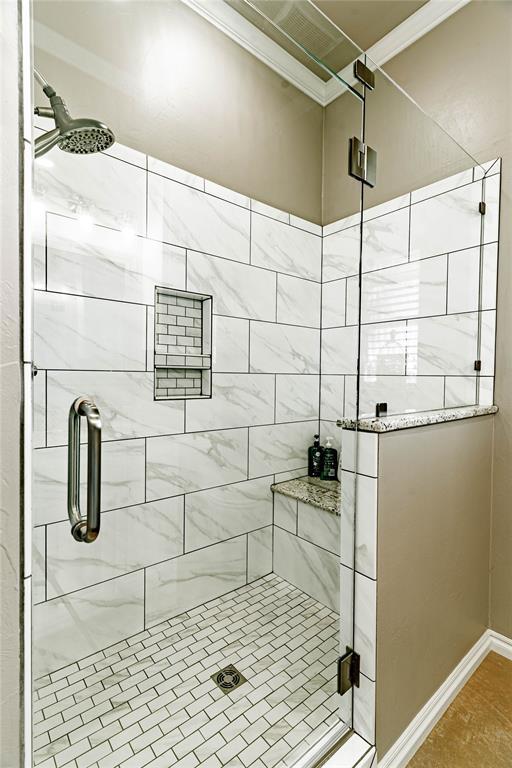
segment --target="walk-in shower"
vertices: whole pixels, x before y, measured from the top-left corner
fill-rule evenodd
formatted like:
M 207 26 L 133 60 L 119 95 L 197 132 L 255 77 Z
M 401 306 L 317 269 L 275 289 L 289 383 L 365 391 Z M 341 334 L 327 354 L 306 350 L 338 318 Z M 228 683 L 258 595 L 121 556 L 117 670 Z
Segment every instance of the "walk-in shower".
M 53 88 L 36 72 L 52 108 L 35 108 L 32 210 L 33 367 L 32 500 L 33 765 L 52 768 L 312 768 L 336 743 L 357 733 L 357 760 L 372 757 L 376 736 L 379 437 L 371 433 L 377 404 L 392 415 L 463 405 L 483 406 L 492 399 L 500 163 L 481 167 L 410 101 L 372 62 L 353 68 L 365 55 L 309 2 L 297 0 L 286 8 L 305 11 L 281 31 L 268 3 L 212 3 L 227 18 L 252 26 L 251 42 L 263 34 L 279 49 L 280 75 L 182 3 L 35 3 L 34 61 L 64 93 L 75 92 L 77 113 L 102 115 L 115 132 L 97 120 L 74 120 Z M 317 433 L 334 436 L 341 455 L 338 481 L 307 480 L 307 450 Z M 319 28 L 295 47 L 292 33 L 306 18 Z M 358 147 L 358 168 L 347 168 L 349 142 Z M 326 61 L 306 51 L 323 39 Z M 89 417 L 89 443 L 78 427 L 80 416 Z M 371 187 L 369 152 L 379 171 Z

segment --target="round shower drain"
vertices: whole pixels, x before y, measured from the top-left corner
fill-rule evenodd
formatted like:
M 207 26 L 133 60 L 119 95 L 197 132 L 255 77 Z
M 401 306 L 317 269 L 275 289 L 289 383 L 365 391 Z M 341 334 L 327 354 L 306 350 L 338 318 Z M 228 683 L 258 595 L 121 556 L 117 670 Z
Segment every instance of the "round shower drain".
M 247 680 L 242 675 L 233 665 L 230 665 L 211 676 L 216 684 L 224 693 L 229 693 Z

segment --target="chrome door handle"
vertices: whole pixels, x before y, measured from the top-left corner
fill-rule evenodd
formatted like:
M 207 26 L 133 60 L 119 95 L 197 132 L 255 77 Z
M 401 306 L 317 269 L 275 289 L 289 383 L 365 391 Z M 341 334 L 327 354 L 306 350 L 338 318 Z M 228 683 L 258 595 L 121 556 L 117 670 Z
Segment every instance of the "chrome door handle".
M 68 423 L 68 513 L 72 528 L 71 532 L 74 540 L 91 544 L 98 536 L 100 528 L 101 488 L 101 420 L 99 410 L 93 401 L 87 397 L 78 397 L 70 407 Z M 87 512 L 86 519 L 82 517 L 80 509 L 80 421 L 82 415 L 86 418 L 88 435 L 87 450 Z

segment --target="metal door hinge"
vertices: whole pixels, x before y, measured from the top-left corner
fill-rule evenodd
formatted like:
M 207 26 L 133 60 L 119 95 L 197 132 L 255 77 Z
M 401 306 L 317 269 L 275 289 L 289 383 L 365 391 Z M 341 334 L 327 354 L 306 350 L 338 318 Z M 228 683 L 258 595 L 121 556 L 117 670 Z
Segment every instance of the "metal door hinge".
M 346 653 L 338 659 L 338 693 L 343 695 L 354 686 L 359 688 L 360 682 L 360 655 L 346 645 Z
M 474 370 L 478 372 L 480 372 L 482 368 L 482 364 L 481 360 L 475 360 L 474 365 Z
M 375 87 L 375 76 L 373 72 L 360 60 L 356 60 L 354 63 L 354 75 L 356 79 L 364 85 L 370 90 L 373 90 Z
M 38 370 L 37 366 L 33 363 L 31 365 L 31 370 L 32 378 L 35 378 L 38 374 Z
M 353 177 L 362 181 L 370 187 L 374 187 L 376 182 L 376 169 L 377 155 L 376 151 L 367 145 L 360 141 L 356 136 L 349 140 L 349 174 Z
M 478 209 L 480 214 L 485 215 L 486 211 L 486 204 L 484 201 L 480 201 L 482 202 L 479 202 L 479 206 Z

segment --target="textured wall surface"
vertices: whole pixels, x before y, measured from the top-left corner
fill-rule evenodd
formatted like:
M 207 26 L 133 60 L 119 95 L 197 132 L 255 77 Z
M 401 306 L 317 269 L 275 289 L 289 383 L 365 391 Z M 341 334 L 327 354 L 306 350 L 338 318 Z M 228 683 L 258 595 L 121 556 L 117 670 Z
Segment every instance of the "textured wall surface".
M 492 446 L 494 417 L 485 417 L 400 431 L 379 436 L 378 534 L 377 653 L 377 746 L 380 756 L 384 754 L 487 628 Z
M 280 77 L 275 72 L 181 2 L 153 2 L 135 1 L 123 6 L 110 2 L 77 2 L 36 0 L 34 7 L 35 63 L 67 102 L 73 116 L 92 115 L 112 126 L 118 141 L 245 194 L 319 223 L 321 219 L 321 173 L 323 108 Z
M 436 120 L 481 161 L 498 156 L 502 156 L 502 211 L 509 211 L 512 205 L 512 102 L 510 98 L 510 83 L 512 76 L 512 54 L 510 44 L 512 33 L 512 4 L 508 2 L 483 2 L 478 0 L 470 3 L 437 28 L 387 64 L 386 69 Z M 497 631 L 512 638 L 512 520 L 510 500 L 512 496 L 512 387 L 512 356 L 510 352 L 512 309 L 509 298 L 512 290 L 512 221 L 510 216 L 503 215 L 500 228 L 500 258 L 498 274 L 498 299 L 495 400 L 500 409 L 495 421 L 495 443 L 493 477 L 493 497 L 490 625 Z

